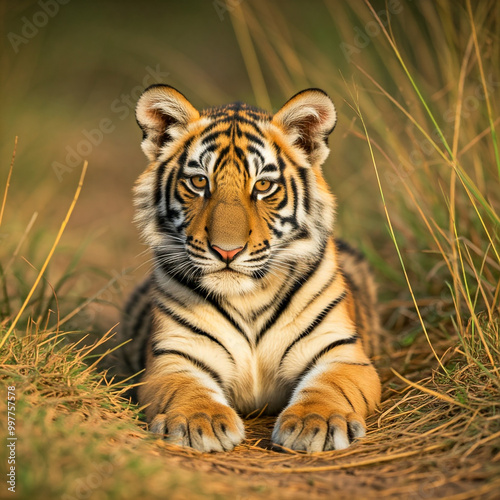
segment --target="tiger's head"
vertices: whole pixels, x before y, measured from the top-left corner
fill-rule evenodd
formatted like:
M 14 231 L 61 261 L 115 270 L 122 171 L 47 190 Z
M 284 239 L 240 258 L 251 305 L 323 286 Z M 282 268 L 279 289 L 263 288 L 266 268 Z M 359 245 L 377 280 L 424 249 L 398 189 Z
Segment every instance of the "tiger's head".
M 335 201 L 322 175 L 321 166 L 329 152 L 327 140 L 336 123 L 336 110 L 330 98 L 320 89 L 304 90 L 293 97 L 274 115 L 241 103 L 235 103 L 198 112 L 181 93 L 168 85 L 153 85 L 143 93 L 137 104 L 136 116 L 143 133 L 142 148 L 151 164 L 139 178 L 134 189 L 137 222 L 147 243 L 155 254 L 157 265 L 170 275 L 188 279 L 209 293 L 226 296 L 251 292 L 259 288 L 271 276 L 316 260 L 333 229 Z

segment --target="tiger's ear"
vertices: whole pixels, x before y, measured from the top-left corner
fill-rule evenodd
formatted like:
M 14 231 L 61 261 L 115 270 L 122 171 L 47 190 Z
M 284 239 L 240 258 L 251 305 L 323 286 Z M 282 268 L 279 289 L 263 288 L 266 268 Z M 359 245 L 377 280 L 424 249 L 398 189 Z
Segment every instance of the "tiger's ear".
M 152 85 L 145 90 L 139 99 L 136 108 L 136 119 L 143 132 L 143 139 L 141 146 L 148 159 L 152 161 L 157 159 L 163 145 L 179 136 L 189 123 L 199 118 L 199 113 L 179 91 L 167 85 Z
M 329 135 L 334 129 L 337 118 L 337 114 L 333 103 L 327 94 L 319 89 L 309 89 L 298 93 L 289 100 L 274 116 L 272 122 L 281 128 L 291 140 L 293 144 L 303 151 L 311 165 L 321 165 L 325 160 L 329 152 L 327 141 Z

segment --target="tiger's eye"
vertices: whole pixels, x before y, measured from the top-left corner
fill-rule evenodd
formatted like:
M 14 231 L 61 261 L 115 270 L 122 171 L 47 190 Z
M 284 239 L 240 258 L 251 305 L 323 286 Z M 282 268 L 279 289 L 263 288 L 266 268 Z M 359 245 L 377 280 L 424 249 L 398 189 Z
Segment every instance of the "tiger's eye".
M 202 189 L 206 187 L 208 181 L 206 177 L 202 175 L 198 175 L 190 178 L 190 180 L 193 186 L 198 189 Z
M 259 192 L 262 193 L 269 191 L 272 185 L 272 182 L 268 180 L 260 180 L 255 184 L 254 189 Z

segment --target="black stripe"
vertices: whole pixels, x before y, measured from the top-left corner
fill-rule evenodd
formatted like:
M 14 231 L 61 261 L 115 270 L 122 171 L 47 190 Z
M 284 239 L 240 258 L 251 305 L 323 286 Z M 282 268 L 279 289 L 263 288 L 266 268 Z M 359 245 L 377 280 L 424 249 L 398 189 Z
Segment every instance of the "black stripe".
M 227 128 L 222 130 L 219 130 L 208 135 L 203 138 L 201 144 L 203 146 L 207 145 L 209 143 L 213 143 L 220 135 L 229 136 L 231 132 L 231 126 Z
M 310 212 L 310 200 L 309 196 L 310 190 L 308 175 L 308 169 L 304 168 L 298 168 L 298 172 L 303 184 L 303 188 L 302 190 L 304 207 L 307 214 L 311 213 Z
M 250 125 L 257 130 L 257 126 L 255 122 L 245 118 L 245 117 L 237 112 L 241 109 L 228 105 L 223 107 L 222 106 L 219 110 L 212 108 L 205 116 L 215 121 L 206 128 L 206 130 L 211 130 L 216 127 L 222 124 L 229 124 L 232 126 L 235 122 L 239 124 L 242 123 L 246 123 Z M 247 111 L 246 109 L 242 111 Z M 263 136 L 261 133 L 259 135 Z
M 165 207 L 165 214 L 167 218 L 170 218 L 171 214 L 170 204 L 171 202 L 172 183 L 174 176 L 174 172 L 172 169 L 168 174 L 167 179 L 165 185 L 164 193 Z M 158 213 L 163 212 L 158 207 Z
M 148 278 L 141 284 L 134 289 L 132 293 L 128 299 L 125 307 L 125 311 L 124 311 L 126 315 L 130 315 L 133 308 L 137 303 L 137 299 L 141 296 L 146 293 L 151 284 L 151 278 Z
M 184 169 L 186 162 L 189 150 L 190 147 L 195 137 L 191 137 L 186 140 L 182 147 L 182 151 L 180 155 L 178 160 L 178 164 L 182 170 Z
M 151 312 L 151 304 L 148 300 L 144 305 L 140 313 L 135 317 L 135 321 L 133 323 L 132 328 L 133 336 L 135 337 L 134 333 L 135 334 L 139 333 L 141 325 L 143 324 L 144 320 Z
M 254 131 L 259 137 L 263 139 L 265 138 L 259 126 L 254 122 L 250 120 L 244 118 L 240 115 L 239 114 L 236 118 L 239 123 L 244 123 L 250 126 L 254 129 Z
M 298 194 L 297 185 L 295 180 L 294 177 L 291 177 L 291 186 L 294 197 L 293 202 L 293 217 L 294 221 L 297 217 L 298 203 Z M 295 226 L 296 228 L 296 223 Z
M 355 305 L 355 313 L 357 326 L 362 328 L 366 326 L 363 321 L 361 311 L 365 312 L 366 318 L 366 322 L 368 325 L 372 323 L 373 317 L 373 309 L 374 305 L 370 303 L 369 299 L 365 290 L 361 290 L 354 282 L 352 276 L 344 270 L 342 270 L 342 274 L 346 282 L 347 287 L 351 290 L 353 296 L 356 296 Z M 360 262 L 364 260 L 360 253 L 357 262 Z M 368 298 L 368 305 L 366 302 Z
M 157 169 L 155 185 L 155 190 L 154 201 L 156 207 L 160 202 L 161 200 L 162 190 L 162 180 L 165 169 L 168 162 L 171 161 L 172 157 L 169 158 L 169 159 L 164 162 L 161 163 Z
M 202 135 L 204 134 L 208 134 L 210 132 L 215 128 L 219 126 L 221 122 L 217 121 L 214 121 L 203 130 Z
M 175 189 L 174 192 L 174 197 L 185 210 L 185 208 L 188 202 L 185 201 L 178 190 L 179 189 Z M 192 199 L 196 197 L 196 194 L 189 185 L 189 184 L 186 179 L 181 179 L 184 181 L 185 185 L 188 189 L 191 200 Z M 169 208 L 167 213 L 169 217 L 173 217 L 170 215 L 171 211 Z M 176 185 L 178 181 L 180 176 L 176 176 Z
M 335 271 L 330 278 L 323 286 L 318 292 L 316 292 L 304 307 L 297 316 L 297 317 L 301 315 L 318 297 L 322 296 L 325 292 L 332 284 L 336 279 L 338 275 L 336 269 Z
M 270 116 L 266 113 L 266 114 L 261 113 L 263 111 L 255 107 L 253 111 L 247 106 L 244 107 L 246 108 L 242 110 L 247 116 L 257 121 L 268 120 L 269 120 Z M 241 116 L 239 113 L 237 117 Z
M 226 166 L 229 161 L 229 159 L 230 158 L 226 157 L 220 163 L 218 158 L 215 162 L 216 166 L 217 164 L 217 169 L 221 170 L 222 169 Z
M 292 242 L 294 242 L 303 239 L 309 239 L 311 236 L 309 230 L 305 227 L 296 228 L 299 230 L 293 235 L 293 239 Z
M 221 376 L 214 370 L 201 361 L 181 351 L 165 349 L 160 349 L 153 346 L 152 351 L 155 357 L 166 355 L 174 355 L 182 357 L 189 361 L 196 366 L 196 367 L 210 375 L 222 388 L 223 384 Z
M 201 165 L 203 165 L 204 159 L 207 154 L 212 152 L 216 150 L 217 149 L 217 145 L 214 143 L 205 147 L 204 151 L 200 154 L 199 161 Z
M 276 145 L 275 147 L 277 148 L 277 158 L 278 164 L 281 174 L 283 174 L 283 172 L 286 167 L 286 163 L 285 162 L 281 156 L 280 151 L 281 153 L 281 149 Z
M 221 150 L 218 155 L 217 159 L 214 164 L 213 169 L 214 174 L 220 168 L 221 164 L 224 160 L 226 155 L 229 153 L 230 148 L 231 147 L 227 146 Z
M 176 231 L 179 233 L 183 230 L 189 225 L 189 221 L 185 221 L 175 226 Z
M 265 246 L 253 252 L 250 252 L 249 255 L 251 256 L 256 255 L 263 252 L 267 251 L 269 247 L 269 245 L 267 246 Z
M 334 382 L 329 382 L 329 384 L 334 385 L 337 390 L 346 400 L 351 407 L 354 412 L 356 411 L 354 406 L 351 401 L 348 397 L 345 392 L 342 388 L 341 386 Z
M 324 319 L 346 296 L 345 290 L 342 294 L 333 301 L 325 308 L 319 314 L 305 330 L 298 335 L 286 349 L 280 361 L 280 365 L 294 345 L 306 337 L 314 331 L 321 323 Z
M 355 258 L 356 262 L 364 261 L 365 260 L 364 256 L 361 252 L 354 248 L 343 240 L 341 239 L 334 239 L 337 251 L 341 253 L 345 253 Z
M 268 173 L 279 173 L 279 170 L 277 166 L 273 164 L 266 164 L 260 172 L 261 174 Z
M 268 222 L 267 224 L 269 229 L 275 234 L 278 239 L 281 239 L 283 235 L 283 232 L 279 230 L 274 227 Z
M 240 161 L 243 161 L 246 157 L 246 155 L 243 149 L 237 146 L 233 146 L 233 150 L 236 155 Z
M 186 253 L 189 255 L 195 258 L 206 261 L 211 261 L 211 259 L 203 255 L 198 254 L 194 252 L 187 248 Z
M 187 241 L 187 245 L 188 245 L 196 250 L 200 251 L 204 253 L 205 253 L 205 249 L 204 248 L 197 245 L 193 243 L 188 239 Z
M 316 354 L 301 372 L 297 377 L 297 382 L 303 379 L 307 373 L 311 370 L 319 359 L 325 354 L 339 346 L 353 344 L 357 342 L 358 338 L 357 333 L 354 336 L 335 341 L 331 343 L 324 348 Z
M 274 313 L 261 330 L 256 337 L 256 346 L 260 342 L 265 334 L 286 310 L 293 297 L 310 278 L 318 268 L 323 260 L 326 246 L 324 245 L 321 250 L 319 259 L 310 267 L 308 271 L 302 279 L 297 281 L 291 289 L 286 294 L 282 299 Z
M 245 263 L 254 262 L 259 262 L 264 260 L 267 259 L 268 256 L 266 255 L 261 255 L 261 256 L 250 259 L 245 261 Z
M 240 326 L 229 314 L 222 306 L 215 297 L 208 295 L 210 294 L 205 295 L 198 289 L 199 285 L 180 273 L 175 272 L 175 270 L 170 269 L 164 264 L 160 263 L 161 269 L 171 278 L 197 295 L 201 298 L 209 303 L 245 338 L 249 345 L 252 345 L 247 335 Z
M 285 224 L 289 223 L 292 227 L 292 230 L 294 230 L 298 229 L 298 224 L 296 219 L 294 216 L 284 217 L 278 216 L 278 220 L 279 219 L 282 226 L 282 228 Z M 296 240 L 294 237 L 294 241 Z
M 280 297 L 284 297 L 283 290 L 279 289 L 277 293 L 272 296 L 271 300 L 253 312 L 250 317 L 250 321 L 253 322 L 257 320 L 257 318 L 261 316 L 274 306 L 276 304 Z M 294 269 L 289 268 L 288 281 L 293 283 L 295 278 Z
M 177 394 L 179 390 L 179 388 L 173 390 L 172 394 L 169 397 L 166 402 L 163 406 L 161 411 L 158 411 L 158 413 L 162 414 L 166 413 L 167 410 L 170 405 Z
M 217 300 L 216 298 L 210 297 L 204 297 L 228 322 L 230 322 L 233 327 L 243 336 L 249 345 L 252 345 L 247 335 L 241 327 L 227 311 L 223 307 Z
M 284 156 L 289 163 L 298 168 L 310 168 L 308 167 L 301 167 L 298 163 L 294 161 L 290 155 L 288 154 L 286 150 L 282 150 Z
M 366 408 L 366 411 L 369 412 L 369 404 L 366 398 L 366 397 L 361 389 L 358 385 L 353 383 L 361 395 L 365 404 Z
M 252 146 L 248 146 L 247 149 L 249 152 L 254 154 L 259 157 L 260 160 L 262 164 L 265 163 L 265 159 L 264 157 L 258 149 Z
M 358 286 L 354 283 L 350 274 L 346 273 L 344 269 L 341 269 L 341 272 L 346 282 L 346 284 L 353 294 L 358 292 L 360 291 Z
M 264 148 L 264 143 L 260 138 L 255 135 L 248 132 L 243 132 L 243 135 L 249 140 L 257 144 L 261 147 Z
M 155 284 L 155 291 L 164 297 L 168 301 L 174 302 L 177 306 L 184 307 L 184 308 L 188 308 L 190 307 L 186 303 L 181 301 L 178 297 L 175 297 L 167 293 L 164 289 L 158 282 L 156 279 Z M 158 300 L 160 299 L 155 299 Z
M 286 184 L 286 182 L 284 182 L 283 185 L 283 192 L 284 190 L 283 198 L 280 203 L 276 206 L 276 210 L 278 211 L 283 209 L 287 206 L 288 202 L 288 190 Z
M 193 333 L 207 338 L 221 347 L 229 356 L 233 363 L 235 362 L 234 358 L 227 348 L 216 338 L 209 333 L 199 328 L 180 316 L 173 312 L 169 307 L 162 303 L 155 301 L 155 306 L 158 307 L 161 312 L 174 320 L 180 325 L 189 330 Z

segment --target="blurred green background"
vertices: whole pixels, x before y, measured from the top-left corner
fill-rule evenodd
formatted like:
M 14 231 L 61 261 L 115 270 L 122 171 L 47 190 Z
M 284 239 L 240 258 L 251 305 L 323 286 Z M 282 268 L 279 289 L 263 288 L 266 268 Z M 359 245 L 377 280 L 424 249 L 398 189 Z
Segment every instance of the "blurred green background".
M 201 1 L 93 2 L 72 0 L 63 5 L 55 0 L 46 2 L 24 1 L 1 3 L 2 35 L 1 81 L 0 88 L 2 114 L 0 178 L 3 186 L 6 179 L 15 136 L 19 136 L 16 162 L 4 219 L 2 244 L 16 244 L 35 210 L 40 213 L 32 230 L 43 249 L 50 242 L 65 214 L 76 187 L 84 159 L 89 160 L 89 169 L 81 196 L 61 246 L 75 252 L 85 240 L 89 242 L 82 258 L 88 265 L 97 266 L 111 274 L 139 265 L 145 259 L 136 257 L 143 249 L 131 220 L 133 215 L 131 189 L 134 181 L 147 164 L 140 148 L 141 133 L 134 119 L 134 105 L 141 91 L 150 84 L 162 82 L 179 88 L 199 109 L 238 100 L 258 105 L 231 22 L 231 13 L 222 2 Z M 323 2 L 280 1 L 272 4 L 286 19 L 289 36 L 320 46 L 338 69 L 348 74 L 350 68 L 339 47 L 339 33 L 333 29 L 330 11 Z M 363 155 L 351 147 L 340 147 L 350 124 L 342 118 L 331 140 L 333 152 L 327 166 L 341 205 L 362 187 L 363 179 L 352 178 Z M 288 95 L 276 83 L 275 68 L 263 63 L 263 69 L 273 109 L 278 109 L 293 93 L 310 86 L 324 88 L 330 92 L 338 108 L 344 109 L 343 96 L 331 91 L 335 83 L 323 77 L 320 71 L 290 80 Z M 363 228 L 363 214 L 358 212 L 353 233 Z M 35 245 L 30 254 L 36 265 L 40 249 Z M 267 21 L 277 22 L 269 11 Z M 138 272 L 138 276 L 147 273 L 147 266 Z M 368 169 L 369 181 L 375 180 Z M 340 152 L 351 149 L 349 156 Z M 234 8 L 240 7 L 239 2 L 233 2 Z M 49 14 L 44 15 L 44 4 Z
M 392 95 L 410 106 L 416 102 L 394 56 L 388 58 L 391 49 L 364 2 L 278 0 L 272 1 L 116 1 L 46 0 L 34 1 L 0 2 L 2 28 L 0 181 L 4 186 L 16 134 L 20 140 L 1 232 L 3 249 L 14 249 L 34 212 L 40 212 L 22 253 L 34 266 L 39 266 L 72 199 L 84 160 L 89 160 L 89 170 L 79 202 L 60 245 L 58 267 L 82 250 L 82 263 L 96 272 L 68 283 L 68 293 L 80 297 L 104 285 L 110 277 L 138 267 L 148 259 L 132 221 L 131 185 L 147 164 L 140 148 L 141 135 L 132 110 L 141 91 L 152 83 L 164 82 L 179 89 L 200 109 L 239 100 L 277 110 L 294 93 L 310 86 L 327 90 L 338 108 L 339 122 L 330 140 L 331 154 L 325 165 L 325 175 L 339 201 L 337 232 L 365 249 L 385 279 L 385 289 L 404 287 L 404 280 L 393 271 L 395 254 L 387 233 L 379 192 L 366 141 L 362 140 L 360 123 L 349 104 L 353 103 L 351 92 L 358 92 L 368 126 L 379 136 L 405 137 L 409 149 L 416 133 L 386 99 L 362 74 L 356 64 L 372 75 Z M 415 71 L 424 94 L 444 112 L 453 100 L 452 87 L 468 37 L 461 38 L 459 25 L 447 33 L 445 28 L 467 22 L 464 5 L 451 2 L 421 2 L 394 0 L 372 2 L 374 10 L 391 19 L 391 26 L 407 64 Z M 404 202 L 392 216 L 410 248 L 418 248 L 419 236 L 404 219 Z M 477 6 L 478 20 L 491 20 L 492 2 Z M 391 183 L 387 194 L 406 197 L 401 185 Z M 148 263 L 135 272 L 136 280 L 147 273 Z M 125 279 L 120 289 L 128 290 L 134 281 Z M 423 167 L 411 180 L 428 176 Z M 444 132 L 451 130 L 451 124 L 441 119 Z M 436 157 L 425 157 L 426 167 Z M 426 121 L 421 108 L 417 117 Z M 392 161 L 399 162 L 400 150 Z M 447 51 L 437 50 L 444 43 Z M 123 299 L 109 297 L 113 303 Z

